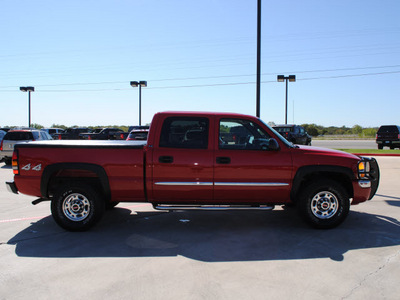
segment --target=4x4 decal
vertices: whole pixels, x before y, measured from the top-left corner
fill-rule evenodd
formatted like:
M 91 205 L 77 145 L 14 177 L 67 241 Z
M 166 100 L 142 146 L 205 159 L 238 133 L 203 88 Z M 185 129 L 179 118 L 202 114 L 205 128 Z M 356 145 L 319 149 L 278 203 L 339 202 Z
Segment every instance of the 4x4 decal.
M 35 166 L 32 166 L 31 168 L 31 164 L 28 164 L 24 166 L 20 169 L 28 171 L 31 170 L 36 171 L 40 171 L 42 166 L 40 165 L 42 164 L 39 164 Z

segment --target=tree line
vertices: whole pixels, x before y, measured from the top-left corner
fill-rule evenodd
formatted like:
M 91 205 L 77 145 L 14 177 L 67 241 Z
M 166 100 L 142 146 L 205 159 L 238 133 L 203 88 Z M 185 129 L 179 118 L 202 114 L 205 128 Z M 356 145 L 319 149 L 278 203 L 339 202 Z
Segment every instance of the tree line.
M 378 127 L 369 127 L 365 128 L 359 125 L 355 125 L 351 128 L 346 126 L 338 127 L 333 126 L 325 127 L 320 125 L 312 124 L 301 124 L 305 129 L 311 136 L 336 135 L 355 135 L 361 138 L 375 138 L 376 134 L 378 130 Z

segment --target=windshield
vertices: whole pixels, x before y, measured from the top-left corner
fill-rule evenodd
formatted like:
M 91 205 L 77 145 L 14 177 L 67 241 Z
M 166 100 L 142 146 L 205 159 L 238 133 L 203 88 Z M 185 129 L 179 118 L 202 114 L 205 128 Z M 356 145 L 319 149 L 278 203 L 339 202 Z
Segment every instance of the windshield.
M 276 138 L 277 138 L 281 141 L 286 145 L 289 147 L 293 148 L 295 147 L 294 144 L 285 139 L 281 134 L 267 124 L 265 123 L 260 119 L 259 119 L 263 124 L 275 134 Z

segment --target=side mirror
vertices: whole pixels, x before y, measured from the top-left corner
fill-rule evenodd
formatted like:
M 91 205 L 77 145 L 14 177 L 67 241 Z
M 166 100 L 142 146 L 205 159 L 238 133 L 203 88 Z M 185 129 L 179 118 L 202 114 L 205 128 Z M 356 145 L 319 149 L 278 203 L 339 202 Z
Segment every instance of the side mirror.
M 269 138 L 268 150 L 271 151 L 276 151 L 280 149 L 278 142 L 277 143 L 276 139 L 272 138 L 270 140 Z

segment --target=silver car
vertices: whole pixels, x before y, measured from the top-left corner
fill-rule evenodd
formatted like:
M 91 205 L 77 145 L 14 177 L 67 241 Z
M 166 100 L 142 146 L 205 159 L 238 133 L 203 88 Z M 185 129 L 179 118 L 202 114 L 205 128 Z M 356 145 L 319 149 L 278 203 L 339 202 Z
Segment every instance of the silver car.
M 23 143 L 31 141 L 43 140 L 47 140 L 51 139 L 48 133 L 40 130 L 34 130 L 28 129 L 26 130 L 11 130 L 6 134 L 1 142 L 0 147 L 0 160 L 4 160 L 6 165 L 11 165 L 12 156 L 15 144 Z

